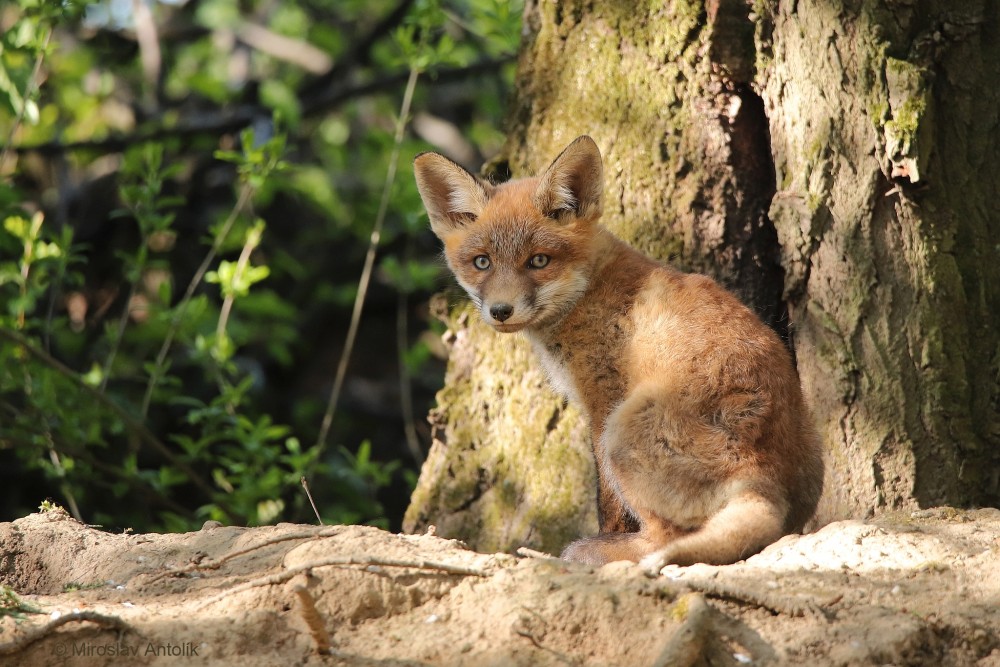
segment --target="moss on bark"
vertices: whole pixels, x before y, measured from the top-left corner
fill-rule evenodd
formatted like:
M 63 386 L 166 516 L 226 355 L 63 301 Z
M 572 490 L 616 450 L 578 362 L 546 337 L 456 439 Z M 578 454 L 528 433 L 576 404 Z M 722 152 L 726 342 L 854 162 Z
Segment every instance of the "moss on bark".
M 984 261 L 1000 228 L 993 203 L 1000 194 L 995 177 L 983 178 L 986 154 L 998 154 L 997 117 L 1000 52 L 985 27 L 996 23 L 996 8 L 984 3 L 917 2 L 912 4 L 807 0 L 792 8 L 772 3 L 769 9 L 775 66 L 762 73 L 760 83 L 770 117 L 776 167 L 782 187 L 771 207 L 789 273 L 788 296 L 795 328 L 800 373 L 823 427 L 830 460 L 823 514 L 827 518 L 869 514 L 890 508 L 950 504 L 996 504 L 998 455 L 996 346 L 997 342 L 997 261 Z
M 596 0 L 529 3 L 508 140 L 503 157 L 516 176 L 541 170 L 573 137 L 590 133 L 606 160 L 605 225 L 647 254 L 713 275 L 740 294 L 779 330 L 789 322 L 801 377 L 828 450 L 828 477 L 821 517 L 862 516 L 886 509 L 939 504 L 1000 504 L 1000 214 L 1000 172 L 989 163 L 1000 151 L 1000 49 L 989 30 L 1000 23 L 995 2 L 972 1 L 954 9 L 948 1 L 802 0 L 795 2 L 725 0 L 636 3 Z M 464 310 L 456 312 L 454 355 L 434 420 L 437 437 L 406 519 L 410 531 L 436 522 L 441 534 L 463 538 L 479 549 L 510 549 L 522 543 L 552 551 L 594 527 L 593 483 L 586 424 L 548 391 L 523 341 L 490 333 Z M 753 33 L 755 53 L 739 47 Z

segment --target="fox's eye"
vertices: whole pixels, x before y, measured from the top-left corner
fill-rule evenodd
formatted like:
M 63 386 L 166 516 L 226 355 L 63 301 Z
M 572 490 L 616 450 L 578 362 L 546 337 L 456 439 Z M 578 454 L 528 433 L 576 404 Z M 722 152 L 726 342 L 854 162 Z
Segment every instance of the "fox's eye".
M 536 254 L 530 258 L 528 263 L 529 267 L 538 269 L 543 268 L 549 264 L 550 258 L 548 255 L 542 254 Z
M 491 263 L 490 258 L 486 255 L 479 255 L 473 258 L 473 263 L 476 268 L 480 270 L 485 270 L 491 267 Z

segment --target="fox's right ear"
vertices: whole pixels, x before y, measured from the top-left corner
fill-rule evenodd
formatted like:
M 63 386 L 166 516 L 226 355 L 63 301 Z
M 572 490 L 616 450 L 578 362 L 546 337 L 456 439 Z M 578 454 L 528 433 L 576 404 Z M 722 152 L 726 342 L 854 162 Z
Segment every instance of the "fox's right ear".
M 454 162 L 437 153 L 427 152 L 418 155 L 414 160 L 414 173 L 418 189 L 430 219 L 432 231 L 440 237 L 476 220 L 486 205 L 492 188 Z

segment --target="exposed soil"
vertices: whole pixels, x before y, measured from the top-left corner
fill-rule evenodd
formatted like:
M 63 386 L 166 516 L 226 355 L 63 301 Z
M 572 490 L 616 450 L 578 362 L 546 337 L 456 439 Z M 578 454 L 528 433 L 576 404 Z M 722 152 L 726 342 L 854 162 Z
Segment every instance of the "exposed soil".
M 869 522 L 837 522 L 809 535 L 788 537 L 744 562 L 724 567 L 668 567 L 658 579 L 645 576 L 637 567 L 620 562 L 596 570 L 548 558 L 474 553 L 458 542 L 427 535 L 397 535 L 363 526 L 315 527 L 285 524 L 257 529 L 208 525 L 199 532 L 183 534 L 109 534 L 83 525 L 57 510 L 0 525 L 0 581 L 18 595 L 0 598 L 0 665 L 302 665 L 737 665 L 742 664 L 1000 666 L 1000 510 L 959 511 L 946 508 L 888 515 Z

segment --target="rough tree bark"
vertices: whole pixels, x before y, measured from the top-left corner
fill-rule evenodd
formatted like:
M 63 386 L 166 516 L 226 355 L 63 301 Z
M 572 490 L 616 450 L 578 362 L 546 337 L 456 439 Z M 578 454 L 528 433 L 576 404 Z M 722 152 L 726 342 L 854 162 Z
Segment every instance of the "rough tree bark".
M 605 225 L 649 255 L 713 275 L 740 295 L 790 342 L 827 451 L 827 479 L 820 521 L 909 506 L 1000 504 L 1000 174 L 989 162 L 1000 153 L 1000 47 L 992 35 L 1000 25 L 997 1 L 901 0 L 834 1 L 671 0 L 646 4 L 583 0 L 528 3 L 507 148 L 493 167 L 507 166 L 515 175 L 537 171 L 578 134 L 591 134 L 602 148 L 606 172 Z M 437 524 L 439 534 L 460 537 L 481 549 L 507 549 L 523 544 L 556 551 L 572 536 L 594 530 L 593 481 L 585 424 L 548 393 L 523 341 L 490 333 L 460 308 L 452 313 L 454 348 L 446 384 L 432 418 L 437 437 L 406 516 L 406 530 Z

